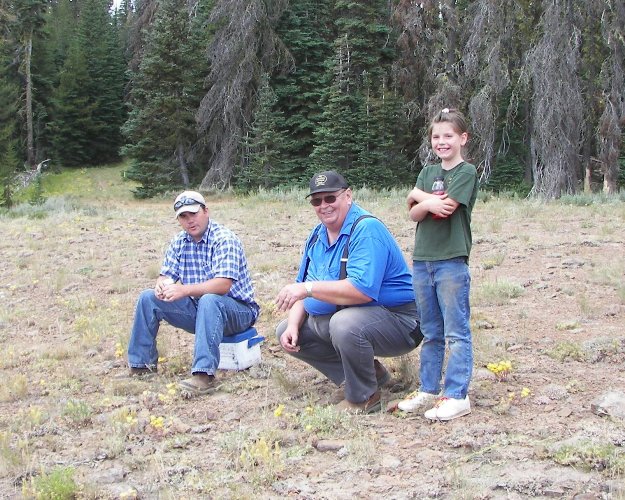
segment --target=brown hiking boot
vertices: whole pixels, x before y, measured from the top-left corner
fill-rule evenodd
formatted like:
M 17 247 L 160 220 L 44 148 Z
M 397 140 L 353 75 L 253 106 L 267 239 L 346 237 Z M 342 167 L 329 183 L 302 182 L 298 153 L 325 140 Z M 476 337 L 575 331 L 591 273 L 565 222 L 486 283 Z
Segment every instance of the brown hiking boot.
M 376 377 L 378 388 L 382 388 L 385 385 L 389 383 L 391 379 L 391 375 L 381 362 L 374 358 L 374 364 Z
M 350 402 L 345 399 L 336 405 L 335 408 L 340 411 L 344 411 L 357 414 L 370 414 L 381 410 L 381 393 L 378 389 L 368 400 L 360 403 L 356 403 Z

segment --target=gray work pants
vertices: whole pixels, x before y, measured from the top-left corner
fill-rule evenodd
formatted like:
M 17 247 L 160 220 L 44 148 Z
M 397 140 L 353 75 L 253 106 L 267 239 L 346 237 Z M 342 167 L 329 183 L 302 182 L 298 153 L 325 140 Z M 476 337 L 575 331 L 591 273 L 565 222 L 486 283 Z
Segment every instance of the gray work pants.
M 418 346 L 422 339 L 418 321 L 415 302 L 390 309 L 380 306 L 357 306 L 344 308 L 331 315 L 308 316 L 299 331 L 299 352 L 289 353 L 318 370 L 337 385 L 345 381 L 345 398 L 354 404 L 366 401 L 378 390 L 374 365 L 374 356 L 385 357 L 392 357 L 406 354 Z M 283 320 L 275 330 L 279 339 L 286 328 L 287 320 Z

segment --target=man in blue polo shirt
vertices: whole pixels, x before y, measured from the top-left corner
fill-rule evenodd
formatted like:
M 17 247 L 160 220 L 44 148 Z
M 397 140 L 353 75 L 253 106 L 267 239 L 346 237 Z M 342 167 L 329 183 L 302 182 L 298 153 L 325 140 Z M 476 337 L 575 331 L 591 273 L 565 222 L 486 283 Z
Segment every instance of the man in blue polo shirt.
M 224 336 L 234 335 L 248 329 L 258 317 L 259 307 L 255 301 L 253 287 L 241 241 L 230 229 L 210 219 L 205 200 L 199 192 L 185 191 L 176 198 L 173 206 L 177 219 L 183 230 L 171 242 L 167 250 L 155 288 L 143 291 L 138 300 L 128 350 L 128 361 L 131 376 L 150 374 L 156 372 L 158 357 L 156 339 L 160 322 L 164 320 L 174 326 L 195 334 L 194 356 L 190 378 L 179 383 L 182 395 L 189 397 L 208 394 L 215 390 L 215 375 L 219 362 L 219 346 Z
M 288 312 L 288 317 L 278 325 L 276 333 L 284 350 L 317 369 L 337 385 L 344 383 L 344 399 L 336 406 L 342 410 L 370 413 L 381 409 L 380 388 L 390 377 L 387 371 L 373 356 L 388 357 L 402 355 L 414 349 L 422 340 L 416 308 L 411 275 L 401 250 L 384 224 L 353 202 L 352 192 L 344 178 L 335 171 L 326 171 L 313 176 L 310 182 L 310 201 L 321 223 L 315 227 L 307 240 L 296 283 L 284 286 L 276 298 L 277 308 Z M 341 261 L 346 244 L 349 248 L 344 278 L 341 274 Z

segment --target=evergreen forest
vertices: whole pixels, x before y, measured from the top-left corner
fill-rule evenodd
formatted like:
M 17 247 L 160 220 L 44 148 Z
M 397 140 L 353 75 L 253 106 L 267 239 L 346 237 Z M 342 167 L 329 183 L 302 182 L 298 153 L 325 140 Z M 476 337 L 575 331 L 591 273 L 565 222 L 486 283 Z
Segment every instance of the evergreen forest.
M 426 133 L 431 115 L 444 108 L 459 108 L 471 123 L 471 136 L 465 158 L 478 166 L 482 188 L 550 199 L 583 191 L 617 193 L 625 181 L 625 2 L 610 0 L 203 0 L 124 0 L 119 5 L 107 0 L 0 0 L 0 205 L 9 206 L 17 186 L 45 169 L 95 167 L 125 161 L 125 176 L 138 182 L 134 195 L 144 199 L 181 187 L 246 191 L 305 185 L 313 172 L 336 168 L 355 186 L 382 188 L 412 185 L 422 166 L 434 160 Z

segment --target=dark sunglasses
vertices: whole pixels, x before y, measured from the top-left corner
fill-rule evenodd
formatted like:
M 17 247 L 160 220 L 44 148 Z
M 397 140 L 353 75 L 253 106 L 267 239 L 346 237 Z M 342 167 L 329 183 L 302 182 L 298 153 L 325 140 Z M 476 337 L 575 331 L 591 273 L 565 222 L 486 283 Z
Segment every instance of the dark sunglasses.
M 342 192 L 337 195 L 327 195 L 315 198 L 311 198 L 310 200 L 310 204 L 314 207 L 318 207 L 319 206 L 324 202 L 327 204 L 331 204 L 335 202 L 339 196 L 345 192 L 345 188 L 340 191 Z
M 206 206 L 204 204 L 192 198 L 185 197 L 177 201 L 174 205 L 174 210 L 176 211 L 182 207 L 184 206 L 188 206 L 198 204 L 202 206 L 202 207 Z

